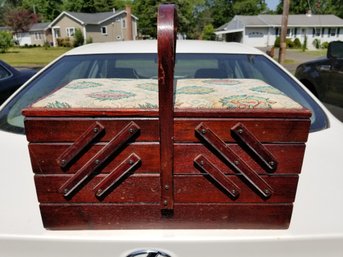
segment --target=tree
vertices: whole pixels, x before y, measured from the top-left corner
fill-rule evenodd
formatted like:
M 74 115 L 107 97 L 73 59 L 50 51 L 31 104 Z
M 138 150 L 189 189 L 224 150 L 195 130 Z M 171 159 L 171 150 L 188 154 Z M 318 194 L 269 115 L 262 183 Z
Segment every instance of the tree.
M 0 31 L 0 53 L 5 53 L 12 45 L 13 44 L 12 39 L 12 34 L 10 32 L 4 31 Z
M 133 2 L 129 0 L 62 0 L 62 8 L 63 10 L 79 12 L 93 13 L 98 12 L 104 12 L 111 11 L 113 8 L 118 9 L 122 9 L 124 8 L 126 4 L 130 4 Z
M 205 8 L 205 13 L 208 9 L 209 15 L 204 19 L 208 19 L 208 17 L 211 17 L 213 26 L 215 28 L 217 28 L 228 22 L 230 19 L 234 17 L 233 6 L 233 2 L 235 1 L 221 0 L 207 0 L 206 4 L 207 6 L 206 10 Z
M 29 30 L 33 24 L 38 22 L 38 16 L 30 11 L 25 9 L 19 8 L 14 8 L 16 9 L 12 9 L 6 13 L 4 18 L 5 20 L 6 25 L 12 28 L 12 30 L 16 33 L 25 32 L 29 31 Z
M 156 37 L 156 28 L 157 12 L 159 4 L 164 3 L 170 2 L 166 0 L 156 0 L 158 1 L 150 0 L 136 0 L 132 2 L 133 12 L 137 15 L 139 19 L 139 32 L 143 35 L 149 35 L 152 37 Z M 182 34 L 186 34 L 188 38 L 193 36 L 195 26 L 196 22 L 195 15 L 199 6 L 204 3 L 204 0 L 190 0 L 186 1 L 182 0 L 175 0 L 174 3 L 176 4 L 178 15 L 178 31 Z
M 214 31 L 215 31 L 213 25 L 211 24 L 209 24 L 205 26 L 202 33 L 202 39 L 205 40 L 215 40 L 215 36 L 216 38 Z
M 21 6 L 26 9 L 30 10 L 35 13 L 40 17 L 42 21 L 51 21 L 57 17 L 61 12 L 62 8 L 62 0 L 22 0 L 22 4 Z
M 267 10 L 267 6 L 264 0 L 235 0 L 232 7 L 235 14 L 236 15 L 257 15 Z
M 335 14 L 340 17 L 343 18 L 343 1 L 341 0 L 292 0 L 290 3 L 290 14 L 306 14 L 310 9 L 312 13 L 313 14 Z M 277 7 L 277 13 L 282 13 L 282 3 L 281 1 Z

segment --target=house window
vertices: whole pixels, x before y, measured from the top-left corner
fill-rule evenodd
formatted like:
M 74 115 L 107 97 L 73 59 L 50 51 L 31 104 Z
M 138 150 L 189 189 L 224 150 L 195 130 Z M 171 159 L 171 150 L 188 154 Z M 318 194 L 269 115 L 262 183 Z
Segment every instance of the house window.
M 340 33 L 340 28 L 337 28 L 337 35 L 335 36 L 339 37 Z
M 75 32 L 75 28 L 73 27 L 70 27 L 66 28 L 67 37 L 71 37 L 74 36 Z
M 321 37 L 324 37 L 325 32 L 325 28 L 322 28 L 322 32 Z
M 275 35 L 278 36 L 279 36 L 280 30 L 279 28 L 275 28 Z
M 321 32 L 320 28 L 316 28 L 316 33 L 314 34 L 318 37 L 321 35 L 320 30 Z
M 336 28 L 330 28 L 329 31 L 329 35 L 334 37 L 335 35 L 336 37 Z
M 42 38 L 42 34 L 38 32 L 35 32 L 34 35 L 35 40 L 41 40 Z
M 126 18 L 122 19 L 122 28 L 126 28 L 126 19 L 124 19 Z
M 297 36 L 298 28 L 294 28 L 294 37 L 296 37 Z
M 106 26 L 102 26 L 101 29 L 101 34 L 103 35 L 107 35 L 107 27 Z

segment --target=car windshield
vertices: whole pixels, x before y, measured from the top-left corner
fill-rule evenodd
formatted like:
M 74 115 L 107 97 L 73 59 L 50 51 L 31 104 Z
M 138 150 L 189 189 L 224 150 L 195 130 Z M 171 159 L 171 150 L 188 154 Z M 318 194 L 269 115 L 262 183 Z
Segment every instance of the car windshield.
M 37 100 L 76 79 L 87 78 L 106 78 L 157 79 L 157 55 L 152 53 L 146 54 L 102 54 L 65 56 L 52 65 L 32 81 L 11 100 L 2 110 L 0 114 L 0 129 L 16 133 L 24 134 L 24 119 L 21 113 L 23 108 L 27 107 Z M 222 78 L 245 79 L 259 79 L 278 89 L 294 100 L 312 111 L 311 124 L 311 131 L 319 130 L 327 127 L 327 122 L 325 114 L 319 106 L 313 100 L 294 80 L 271 61 L 263 55 L 233 54 L 189 54 L 183 53 L 176 55 L 175 78 L 179 79 L 198 78 Z

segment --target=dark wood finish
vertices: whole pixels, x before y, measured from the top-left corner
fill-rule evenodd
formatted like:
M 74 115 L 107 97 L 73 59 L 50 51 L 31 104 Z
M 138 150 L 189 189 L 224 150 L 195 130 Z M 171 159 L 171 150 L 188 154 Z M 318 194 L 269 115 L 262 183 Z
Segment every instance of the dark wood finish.
M 159 174 L 139 174 L 135 173 L 127 175 L 122 181 L 110 189 L 111 193 L 107 194 L 105 198 L 97 198 L 93 190 L 100 182 L 108 176 L 105 174 L 97 175 L 80 189 L 73 197 L 66 199 L 59 191 L 59 187 L 70 178 L 70 175 L 61 175 L 57 176 L 51 175 L 36 175 L 35 180 L 39 201 L 52 204 L 65 202 L 72 203 L 159 203 L 161 191 L 159 178 Z M 231 202 L 238 203 L 249 203 L 253 204 L 264 203 L 290 203 L 294 201 L 298 177 L 294 175 L 284 176 L 262 176 L 265 181 L 275 188 L 273 195 L 269 198 L 261 198 L 257 192 L 247 183 L 242 176 L 226 176 L 241 189 L 241 193 L 236 199 L 232 198 L 224 191 L 217 184 L 209 175 L 193 175 L 189 176 L 183 175 L 176 175 L 174 179 L 175 188 L 174 192 L 175 202 L 184 203 L 227 203 Z
M 239 195 L 241 190 L 240 189 L 230 178 L 223 173 L 207 159 L 202 155 L 199 155 L 194 161 L 196 165 L 200 168 L 199 169 L 210 175 L 213 180 L 219 185 L 221 189 L 225 190 L 225 192 L 229 194 L 232 198 L 237 198 Z
M 33 172 L 37 174 L 75 174 L 84 164 L 104 147 L 105 143 L 96 144 L 90 147 L 88 151 L 82 153 L 74 163 L 66 168 L 62 168 L 58 165 L 56 165 L 56 159 L 70 144 L 33 143 L 29 145 L 29 149 Z M 142 160 L 138 168 L 135 172 L 142 173 L 159 173 L 160 169 L 159 162 L 159 143 L 155 142 L 144 143 L 140 142 L 141 143 L 130 143 L 119 153 L 114 156 L 111 162 L 107 163 L 99 172 L 104 173 L 109 173 L 115 168 L 117 164 L 122 162 L 134 151 Z
M 235 174 L 234 170 L 223 163 L 223 161 L 219 159 L 216 153 L 201 144 L 183 143 L 177 143 L 174 147 L 174 174 L 199 174 L 199 170 L 193 165 L 193 160 L 201 153 L 223 172 L 226 174 Z M 266 144 L 265 146 L 271 151 L 279 163 L 277 170 L 273 174 L 277 175 L 288 174 L 299 174 L 301 170 L 305 148 L 305 144 Z M 229 147 L 242 159 L 256 172 L 259 174 L 267 174 L 264 168 L 237 144 L 228 144 Z
M 289 225 L 293 206 L 292 204 L 279 204 L 275 205 L 265 204 L 191 204 L 176 204 L 174 206 L 174 215 L 171 219 L 161 216 L 159 206 L 154 204 L 109 204 L 105 205 L 97 204 L 81 204 L 77 205 L 61 204 L 57 205 L 43 204 L 40 205 L 41 213 L 43 218 L 44 226 L 51 229 L 157 229 L 243 229 L 287 229 Z
M 273 191 L 272 187 L 264 180 L 253 170 L 236 154 L 226 145 L 224 141 L 220 138 L 204 123 L 200 123 L 195 129 L 199 136 L 203 138 L 222 158 L 224 158 L 228 165 L 234 168 L 234 170 L 244 177 L 250 184 L 252 186 L 264 197 L 269 197 L 272 195 Z
M 42 203 L 48 203 L 52 204 L 65 202 L 68 203 L 121 203 L 153 203 L 160 204 L 160 176 L 157 174 L 150 174 L 138 175 L 133 171 L 132 175 L 130 171 L 121 181 L 110 188 L 105 197 L 100 198 L 95 195 L 94 188 L 109 175 L 105 174 L 97 175 L 86 183 L 79 191 L 69 198 L 65 198 L 59 191 L 60 186 L 72 176 L 70 175 L 61 175 L 57 176 L 51 175 L 35 175 L 35 181 L 37 190 L 38 200 Z
M 176 11 L 175 6 L 171 4 L 161 5 L 158 11 L 158 25 L 157 29 L 158 45 L 158 77 L 159 99 L 160 136 L 160 166 L 162 191 L 161 200 L 161 209 L 173 210 L 173 143 L 174 129 L 173 125 L 174 101 L 174 70 L 175 62 L 176 40 Z
M 121 130 L 113 139 L 94 156 L 79 170 L 67 181 L 62 185 L 59 191 L 64 194 L 65 197 L 72 195 L 85 180 L 89 178 L 89 176 L 93 173 L 106 162 L 111 155 L 117 151 L 131 139 L 140 129 L 134 122 L 131 122 Z
M 93 191 L 94 191 L 97 197 L 102 197 L 108 193 L 113 186 L 115 186 L 119 181 L 121 179 L 127 174 L 133 170 L 139 163 L 142 160 L 134 153 L 133 153 L 125 160 L 120 164 L 107 176 L 95 187 Z
M 199 142 L 199 139 L 195 135 L 194 128 L 198 126 L 200 122 L 205 122 L 213 131 L 216 134 L 226 142 L 237 142 L 232 136 L 229 129 L 239 122 L 243 123 L 255 136 L 261 143 L 267 143 L 271 142 L 276 143 L 293 143 L 306 142 L 307 140 L 310 121 L 306 119 L 239 119 L 241 118 L 233 119 L 223 119 L 211 118 L 205 119 L 175 118 L 174 123 L 174 138 L 175 142 Z
M 29 142 L 46 142 L 73 142 L 90 126 L 94 123 L 96 117 L 80 118 L 71 117 L 57 118 L 38 118 L 26 117 L 25 122 L 26 135 Z M 105 127 L 106 134 L 101 138 L 101 142 L 109 142 L 128 122 L 133 121 L 140 127 L 140 136 L 136 139 L 139 141 L 159 141 L 159 123 L 157 118 L 129 118 L 131 119 L 123 118 L 111 118 L 105 119 L 100 118 L 96 119 Z
M 80 135 L 80 137 L 76 139 L 76 141 L 65 150 L 57 159 L 57 163 L 63 168 L 65 167 L 82 151 L 97 137 L 99 136 L 104 129 L 104 127 L 98 122 L 96 122 L 90 126 L 84 133 Z
M 278 162 L 276 159 L 261 142 L 259 142 L 257 138 L 241 123 L 237 123 L 234 127 L 231 128 L 232 133 L 238 138 L 240 143 L 247 147 L 266 167 L 269 171 L 275 171 L 277 168 Z
M 200 111 L 197 109 L 174 109 L 174 117 L 207 118 L 217 117 L 218 118 L 293 118 L 291 119 L 298 118 L 302 119 L 311 117 L 311 112 L 306 109 L 253 109 L 253 115 L 250 109 L 203 109 Z M 27 108 L 22 111 L 24 116 L 37 117 L 92 117 L 96 116 L 105 118 L 120 117 L 130 117 L 134 118 L 139 117 L 158 117 L 159 113 L 158 109 L 110 109 L 104 108 L 100 110 L 94 108 L 82 109 L 78 108 L 66 109 L 51 109 L 47 110 L 46 108 Z
M 82 154 L 75 163 L 69 167 L 63 169 L 58 165 L 56 165 L 56 160 L 60 154 L 68 148 L 70 144 L 66 144 L 60 143 L 56 144 L 46 143 L 30 143 L 29 148 L 33 172 L 37 174 L 73 174 L 78 170 L 93 156 L 104 147 L 104 143 L 96 144 L 87 151 Z M 225 165 L 210 149 L 199 143 L 178 143 L 174 145 L 174 174 L 200 174 L 199 170 L 195 168 L 193 161 L 200 153 L 204 155 L 217 167 L 226 174 L 234 174 L 234 171 Z M 160 169 L 159 162 L 159 142 L 141 142 L 130 144 L 113 158 L 113 161 L 104 166 L 100 173 L 109 173 L 115 168 L 115 164 L 124 161 L 127 156 L 134 151 L 142 160 L 139 167 L 135 172 L 138 173 L 159 173 Z M 277 170 L 272 174 L 296 174 L 300 173 L 305 149 L 305 144 L 265 144 L 265 146 L 275 157 L 279 163 Z M 229 147 L 253 169 L 259 174 L 266 174 L 265 169 L 260 166 L 257 161 L 252 158 L 237 144 L 229 144 Z

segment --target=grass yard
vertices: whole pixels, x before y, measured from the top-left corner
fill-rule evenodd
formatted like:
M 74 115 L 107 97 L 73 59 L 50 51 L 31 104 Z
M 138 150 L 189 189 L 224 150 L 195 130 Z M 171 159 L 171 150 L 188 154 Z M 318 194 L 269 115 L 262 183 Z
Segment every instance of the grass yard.
M 11 48 L 5 53 L 0 53 L 0 59 L 15 67 L 26 67 L 39 68 L 43 67 L 56 58 L 70 49 L 70 48 L 55 47 L 51 47 L 46 49 L 44 47 L 26 48 L 21 48 L 17 47 L 15 48 Z

